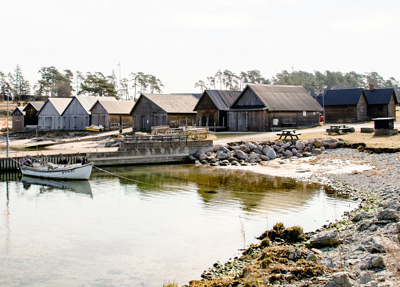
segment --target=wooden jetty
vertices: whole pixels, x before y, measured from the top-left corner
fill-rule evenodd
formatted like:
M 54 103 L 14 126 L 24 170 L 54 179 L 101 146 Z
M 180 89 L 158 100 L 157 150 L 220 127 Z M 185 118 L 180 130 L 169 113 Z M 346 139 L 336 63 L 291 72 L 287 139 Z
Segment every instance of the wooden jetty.
M 189 156 L 199 150 L 208 150 L 212 148 L 213 144 L 213 140 L 189 140 L 187 135 L 173 135 L 169 136 L 131 136 L 120 142 L 120 146 L 118 150 L 108 151 L 104 149 L 101 151 L 61 154 L 56 150 L 52 153 L 48 151 L 43 155 L 43 159 L 53 163 L 57 163 L 64 160 L 70 163 L 75 163 L 83 161 L 88 162 L 93 162 L 95 166 L 112 166 L 125 165 L 173 163 L 184 162 L 188 162 Z M 18 170 L 21 160 L 26 156 L 15 156 L 11 153 L 9 158 L 0 156 L 0 172 Z

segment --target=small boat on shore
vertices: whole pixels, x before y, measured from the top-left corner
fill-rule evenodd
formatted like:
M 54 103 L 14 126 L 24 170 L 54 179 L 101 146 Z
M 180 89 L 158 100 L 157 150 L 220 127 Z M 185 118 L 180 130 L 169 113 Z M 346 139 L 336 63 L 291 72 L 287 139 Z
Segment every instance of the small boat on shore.
M 88 179 L 92 173 L 93 163 L 83 164 L 55 164 L 48 162 L 33 162 L 30 160 L 24 162 L 20 167 L 20 170 L 23 175 L 28 176 L 44 178 L 60 179 L 67 180 L 75 180 Z
M 104 131 L 104 127 L 102 125 L 96 126 L 97 125 L 92 125 L 85 128 L 87 129 L 85 130 L 90 131 L 96 131 L 94 132 Z

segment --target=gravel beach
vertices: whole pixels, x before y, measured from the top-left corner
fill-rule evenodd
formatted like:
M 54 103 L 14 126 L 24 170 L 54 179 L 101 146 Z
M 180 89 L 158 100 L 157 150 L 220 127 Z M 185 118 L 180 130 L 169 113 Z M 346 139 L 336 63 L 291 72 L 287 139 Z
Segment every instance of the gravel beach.
M 385 153 L 377 154 L 362 152 L 356 149 L 345 148 L 327 149 L 327 150 L 316 156 L 305 158 L 276 159 L 269 164 L 239 167 L 232 167 L 270 175 L 293 177 L 301 180 L 321 183 L 334 187 L 360 202 L 359 207 L 345 216 L 343 220 L 333 223 L 311 233 L 305 234 L 303 240 L 294 243 L 283 240 L 272 240 L 267 244 L 262 242 L 246 250 L 241 258 L 236 258 L 223 264 L 217 263 L 211 268 L 203 273 L 204 280 L 190 282 L 190 286 L 270 286 L 328 286 L 400 286 L 400 224 L 399 220 L 400 202 L 400 153 Z M 285 254 L 279 260 L 272 258 L 270 262 L 266 263 L 265 255 L 278 248 Z M 297 272 L 302 264 L 309 264 L 304 274 Z M 308 270 L 314 270 L 311 274 Z M 301 219 L 298 224 L 301 226 Z M 312 264 L 314 269 L 310 269 Z

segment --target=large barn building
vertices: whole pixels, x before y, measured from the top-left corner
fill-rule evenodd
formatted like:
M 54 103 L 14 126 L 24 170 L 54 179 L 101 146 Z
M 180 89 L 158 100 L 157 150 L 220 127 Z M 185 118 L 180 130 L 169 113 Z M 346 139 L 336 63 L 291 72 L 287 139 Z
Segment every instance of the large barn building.
M 132 127 L 133 131 L 151 131 L 151 126 L 157 126 L 168 125 L 171 127 L 177 127 L 181 125 L 190 125 L 196 121 L 196 113 L 194 109 L 199 99 L 192 94 L 141 94 L 134 107 L 131 112 L 132 116 Z
M 311 127 L 319 125 L 319 117 L 323 109 L 311 95 L 301 86 L 258 85 L 249 83 L 233 104 L 228 112 L 228 128 L 232 131 L 252 131 L 263 132 L 290 127 L 302 128 L 305 127 Z

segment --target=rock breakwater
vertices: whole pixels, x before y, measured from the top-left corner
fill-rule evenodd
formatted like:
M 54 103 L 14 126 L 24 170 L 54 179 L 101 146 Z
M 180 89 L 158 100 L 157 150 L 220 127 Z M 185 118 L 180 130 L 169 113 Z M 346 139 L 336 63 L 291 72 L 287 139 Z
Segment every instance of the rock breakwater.
M 214 146 L 213 150 L 203 151 L 199 151 L 192 155 L 191 154 L 191 159 L 195 161 L 198 165 L 202 164 L 214 166 L 227 166 L 231 165 L 236 166 L 246 166 L 252 164 L 264 164 L 269 161 L 277 158 L 306 157 L 321 154 L 328 149 L 333 149 L 345 146 L 342 140 L 328 138 L 330 139 L 317 139 L 298 141 L 286 141 L 280 140 L 274 141 L 252 142 L 239 142 L 229 143 L 228 146 Z

